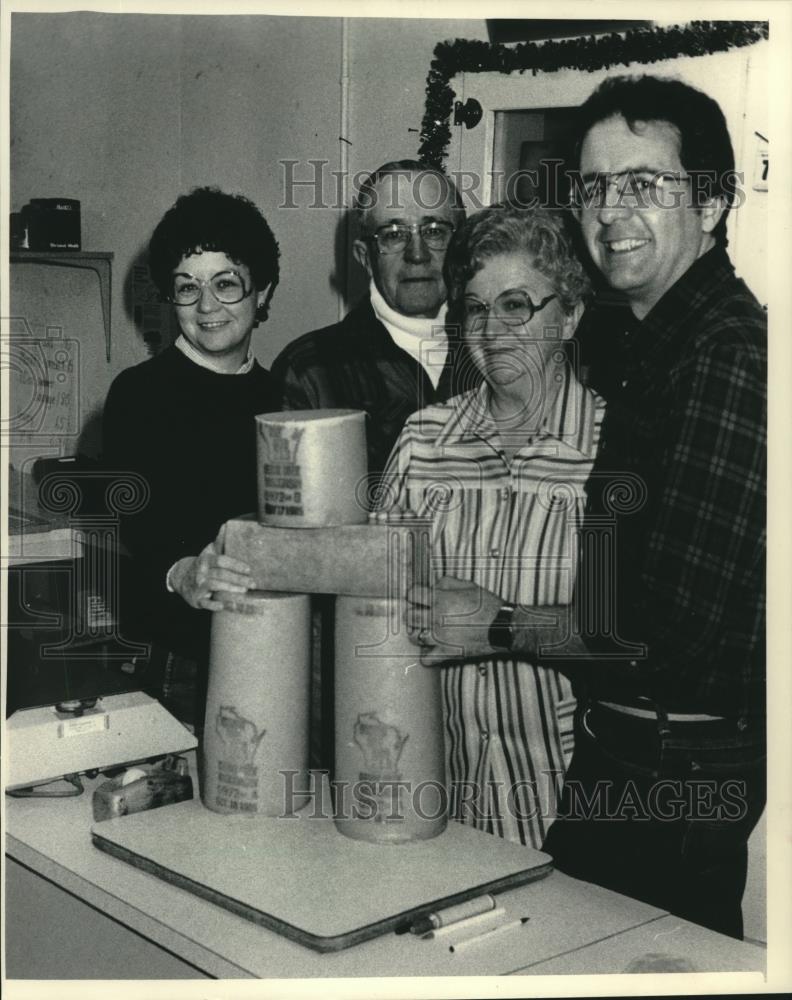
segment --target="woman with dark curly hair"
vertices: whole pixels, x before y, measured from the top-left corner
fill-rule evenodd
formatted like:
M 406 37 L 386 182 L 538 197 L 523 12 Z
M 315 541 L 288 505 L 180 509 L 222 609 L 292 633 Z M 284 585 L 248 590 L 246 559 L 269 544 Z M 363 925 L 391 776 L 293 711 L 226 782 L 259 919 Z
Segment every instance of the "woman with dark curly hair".
M 207 652 L 209 612 L 220 607 L 211 597 L 215 590 L 244 591 L 251 583 L 245 565 L 222 554 L 215 539 L 225 520 L 256 509 L 255 415 L 278 408 L 274 380 L 254 359 L 250 346 L 253 328 L 264 319 L 279 276 L 279 249 L 268 223 L 251 200 L 204 187 L 179 198 L 156 227 L 149 246 L 149 270 L 163 300 L 173 304 L 180 334 L 174 344 L 155 357 L 121 373 L 112 384 L 104 411 L 104 457 L 107 468 L 140 473 L 149 485 L 150 495 L 145 507 L 122 522 L 122 539 L 131 556 L 135 572 L 134 584 L 124 581 L 126 599 L 135 594 L 133 618 L 140 636 L 153 644 L 150 675 L 155 689 L 164 661 L 171 663 L 174 655 L 202 664 Z
M 433 572 L 484 586 L 507 602 L 529 605 L 570 602 L 577 558 L 577 527 L 584 509 L 584 486 L 595 456 L 604 403 L 578 381 L 566 344 L 576 327 L 589 285 L 559 215 L 496 205 L 471 216 L 454 234 L 444 263 L 451 323 L 459 324 L 464 344 L 482 381 L 479 387 L 412 415 L 407 422 L 386 469 L 379 508 L 391 519 L 402 511 L 432 519 Z M 441 667 L 451 816 L 477 827 L 538 849 L 556 813 L 557 799 L 572 749 L 574 700 L 570 681 L 554 669 L 513 658 L 506 649 L 501 656 L 475 663 L 455 663 Z M 419 619 L 407 621 L 419 644 L 431 648 L 433 639 Z

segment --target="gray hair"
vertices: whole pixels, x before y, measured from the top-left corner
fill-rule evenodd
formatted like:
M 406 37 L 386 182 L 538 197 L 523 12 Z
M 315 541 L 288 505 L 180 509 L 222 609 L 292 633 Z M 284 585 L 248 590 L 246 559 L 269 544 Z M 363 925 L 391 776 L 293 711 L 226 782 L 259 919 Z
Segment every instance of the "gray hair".
M 456 315 L 469 280 L 490 258 L 511 253 L 526 253 L 533 261 L 533 266 L 551 281 L 564 311 L 569 314 L 591 290 L 590 282 L 582 264 L 575 251 L 572 238 L 560 213 L 541 208 L 529 209 L 500 204 L 483 209 L 470 217 L 454 233 L 446 255 L 444 270 L 450 308 Z
M 381 179 L 390 176 L 403 176 L 408 177 L 429 175 L 438 177 L 447 187 L 451 195 L 453 208 L 464 217 L 465 209 L 460 193 L 450 177 L 441 170 L 418 160 L 410 159 L 403 159 L 384 163 L 364 179 L 354 201 L 354 209 L 361 232 L 365 230 L 365 218 L 367 211 L 376 206 L 379 197 L 376 188 Z

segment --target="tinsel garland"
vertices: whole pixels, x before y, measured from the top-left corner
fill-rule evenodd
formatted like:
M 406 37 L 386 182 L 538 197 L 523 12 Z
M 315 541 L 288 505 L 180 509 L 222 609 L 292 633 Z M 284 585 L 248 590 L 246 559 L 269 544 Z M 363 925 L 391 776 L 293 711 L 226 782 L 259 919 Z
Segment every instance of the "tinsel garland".
M 423 161 L 442 169 L 451 136 L 450 120 L 455 93 L 448 82 L 457 74 L 464 72 L 537 73 L 573 69 L 590 72 L 618 65 L 646 64 L 682 56 L 698 56 L 750 45 L 768 37 L 768 22 L 696 21 L 687 25 L 650 29 L 642 28 L 601 36 L 547 41 L 541 44 L 526 42 L 511 46 L 475 40 L 458 39 L 439 43 L 435 48 L 427 79 L 425 110 L 420 138 L 419 155 Z

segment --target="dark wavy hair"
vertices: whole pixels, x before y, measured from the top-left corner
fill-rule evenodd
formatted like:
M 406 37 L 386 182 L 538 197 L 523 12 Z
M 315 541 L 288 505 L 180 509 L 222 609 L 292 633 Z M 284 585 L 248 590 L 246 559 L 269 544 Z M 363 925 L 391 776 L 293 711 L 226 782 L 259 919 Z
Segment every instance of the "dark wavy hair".
M 726 246 L 726 220 L 728 212 L 735 199 L 735 185 L 737 181 L 733 149 L 724 115 L 717 101 L 701 91 L 679 80 L 644 75 L 638 76 L 621 75 L 605 79 L 578 109 L 573 139 L 572 169 L 579 169 L 581 148 L 588 131 L 597 124 L 616 116 L 622 116 L 634 132 L 636 122 L 667 122 L 678 132 L 680 144 L 679 161 L 687 172 L 698 175 L 698 189 L 705 198 L 721 197 L 726 208 L 713 233 L 717 243 Z
M 461 321 L 464 292 L 469 280 L 493 257 L 511 253 L 525 253 L 532 259 L 534 267 L 551 281 L 564 311 L 568 314 L 590 292 L 590 283 L 582 264 L 576 254 L 571 236 L 560 213 L 541 208 L 528 209 L 505 204 L 498 204 L 482 210 L 469 217 L 456 231 L 448 248 L 444 266 L 444 275 L 448 292 L 449 320 L 456 325 Z
M 279 246 L 268 223 L 256 205 L 245 196 L 227 194 L 215 187 L 201 187 L 179 197 L 157 225 L 149 245 L 149 267 L 152 279 L 164 301 L 171 295 L 173 272 L 183 257 L 202 252 L 223 252 L 235 263 L 248 266 L 255 288 L 259 291 L 269 288 L 266 300 L 256 313 L 259 320 L 266 318 L 271 298 L 279 279 Z

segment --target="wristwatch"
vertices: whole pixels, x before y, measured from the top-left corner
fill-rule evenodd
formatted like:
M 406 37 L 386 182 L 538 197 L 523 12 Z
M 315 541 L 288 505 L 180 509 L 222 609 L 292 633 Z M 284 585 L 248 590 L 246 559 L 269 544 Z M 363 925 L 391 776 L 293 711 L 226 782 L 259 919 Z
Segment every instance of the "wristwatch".
M 513 631 L 515 608 L 512 604 L 503 604 L 497 613 L 489 629 L 488 636 L 489 645 L 494 649 L 511 651 L 514 637 Z

